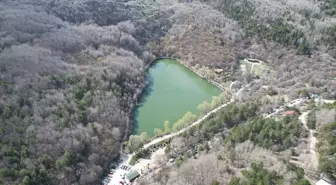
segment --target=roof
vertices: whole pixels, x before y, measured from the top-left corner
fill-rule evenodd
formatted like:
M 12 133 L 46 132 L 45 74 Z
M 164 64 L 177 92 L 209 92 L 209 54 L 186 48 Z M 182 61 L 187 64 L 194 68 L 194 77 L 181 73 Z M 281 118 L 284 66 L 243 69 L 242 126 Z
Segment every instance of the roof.
M 286 115 L 296 115 L 297 113 L 297 112 L 293 110 L 290 110 L 283 113 Z
M 261 63 L 261 61 L 257 59 L 247 59 L 247 61 L 254 63 Z
M 140 176 L 139 172 L 137 170 L 133 170 L 127 174 L 126 177 L 129 181 L 131 181 Z
M 322 179 L 318 181 L 317 181 L 315 185 L 333 185 L 329 183 Z
M 121 185 L 120 182 L 120 181 L 124 181 L 124 174 L 126 174 L 129 172 L 125 169 L 119 168 L 122 166 L 124 165 L 122 165 L 118 167 L 114 172 L 112 176 L 111 180 L 108 185 Z

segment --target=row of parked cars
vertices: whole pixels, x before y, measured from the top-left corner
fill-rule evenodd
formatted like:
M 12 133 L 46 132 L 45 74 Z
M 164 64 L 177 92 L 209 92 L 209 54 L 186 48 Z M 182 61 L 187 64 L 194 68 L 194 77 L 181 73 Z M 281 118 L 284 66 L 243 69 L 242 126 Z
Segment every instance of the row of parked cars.
M 122 165 L 121 167 L 120 165 L 120 169 L 128 171 L 132 170 L 131 169 L 131 167 L 126 165 Z
M 108 185 L 112 179 L 114 174 L 117 173 L 116 170 L 122 170 L 130 172 L 131 170 L 131 166 L 125 165 L 121 165 L 119 168 L 118 165 L 119 164 L 113 163 L 110 166 L 110 170 L 108 172 L 107 178 L 106 176 L 104 180 L 103 180 L 101 185 Z M 121 181 L 119 183 L 122 185 L 126 184 L 125 183 Z M 121 178 L 123 179 L 126 177 Z
M 109 176 L 108 176 L 102 181 L 102 185 L 106 185 L 111 181 L 111 177 Z
M 111 180 L 111 178 L 112 178 L 115 171 L 116 170 L 112 169 L 108 172 L 108 176 L 102 181 L 102 185 L 108 185 Z

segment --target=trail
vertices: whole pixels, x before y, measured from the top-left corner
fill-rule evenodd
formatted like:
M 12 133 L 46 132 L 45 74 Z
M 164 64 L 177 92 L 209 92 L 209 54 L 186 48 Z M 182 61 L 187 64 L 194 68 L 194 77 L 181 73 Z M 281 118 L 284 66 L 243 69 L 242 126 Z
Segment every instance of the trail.
M 169 139 L 176 136 L 181 134 L 182 133 L 199 124 L 207 118 L 212 114 L 215 113 L 221 109 L 225 107 L 234 102 L 234 95 L 232 95 L 230 101 L 216 108 L 209 112 L 205 115 L 187 127 L 182 129 L 178 131 L 155 139 L 148 143 L 144 145 L 142 149 L 146 149 L 167 139 Z M 130 154 L 126 163 L 128 165 L 135 154 L 134 152 L 131 154 Z M 247 87 L 248 87 L 248 85 L 244 87 L 243 87 L 236 92 L 235 94 L 238 94 Z
M 247 87 L 250 85 L 248 85 L 238 90 L 237 92 L 233 94 L 230 101 L 214 109 L 193 123 L 187 127 L 182 129 L 178 131 L 155 139 L 148 143 L 143 146 L 143 149 L 147 149 L 152 146 L 161 142 L 167 139 L 169 139 L 179 135 L 184 132 L 199 124 L 206 119 L 212 114 L 217 112 L 221 109 L 225 107 L 234 102 L 234 94 L 238 94 L 242 91 Z M 314 131 L 309 129 L 307 126 L 307 116 L 309 112 L 308 110 L 307 112 L 301 113 L 303 114 L 299 116 L 299 119 L 303 124 L 306 129 L 309 130 L 309 150 L 310 152 L 307 157 L 310 157 L 312 163 L 314 167 L 317 167 L 318 163 L 317 157 L 315 149 L 316 143 L 316 139 L 314 136 Z M 275 109 L 272 113 L 262 115 L 265 117 L 270 117 L 278 114 L 285 109 L 286 106 L 294 106 L 294 105 L 302 103 L 308 100 L 307 98 L 300 98 L 291 101 L 282 106 L 277 109 Z M 123 161 L 125 161 L 120 165 L 128 165 L 135 154 L 136 153 L 128 154 L 128 155 L 122 152 L 121 153 L 124 159 Z M 317 177 L 311 178 L 314 173 L 316 172 L 309 170 L 311 169 L 305 169 L 305 172 L 310 173 L 305 177 L 311 181 L 309 182 L 316 182 L 311 179 L 313 179 Z M 329 100 L 321 99 L 318 101 L 325 103 L 333 103 L 336 101 L 334 100 Z M 291 160 L 292 163 L 299 165 L 303 165 L 297 161 Z M 135 166 L 138 168 L 136 169 L 142 169 L 143 165 L 139 164 Z M 112 184 L 113 182 L 108 183 Z M 147 162 L 146 165 L 148 161 L 144 161 Z M 232 88 L 232 83 L 231 86 Z
M 174 137 L 179 135 L 184 132 L 199 124 L 206 119 L 212 114 L 217 112 L 221 109 L 225 107 L 234 102 L 235 98 L 234 94 L 238 94 L 247 87 L 248 87 L 248 85 L 238 90 L 236 93 L 232 94 L 231 99 L 229 102 L 222 105 L 214 109 L 187 127 L 182 129 L 178 131 L 155 139 L 148 143 L 144 145 L 142 149 L 147 149 L 150 147 L 163 141 Z M 306 129 L 309 130 L 310 135 L 309 136 L 309 140 L 310 146 L 309 144 L 310 156 L 311 160 L 314 167 L 317 167 L 318 163 L 317 156 L 315 150 L 316 143 L 316 139 L 313 134 L 314 132 L 307 127 L 307 116 L 309 112 L 308 110 L 308 112 L 304 112 L 299 118 L 300 120 L 303 124 Z M 281 106 L 277 109 L 275 109 L 272 113 L 262 115 L 265 117 L 270 117 L 278 114 L 282 111 L 286 109 L 284 108 L 288 106 L 293 106 L 304 102 L 308 100 L 308 98 L 300 98 L 291 101 L 282 106 Z M 128 165 L 135 154 L 135 152 L 132 153 L 125 156 L 126 160 L 122 163 Z M 323 99 L 319 101 L 321 101 L 324 103 L 333 103 L 336 101 L 334 100 L 325 100 Z M 139 164 L 137 169 L 141 169 L 143 165 Z M 307 176 L 306 178 L 313 182 L 312 179 Z M 292 162 L 296 163 L 296 160 Z M 307 169 L 308 171 L 306 172 L 311 172 Z M 232 83 L 231 86 L 232 88 Z
M 285 105 L 281 106 L 277 109 L 275 109 L 272 113 L 268 114 L 264 114 L 263 116 L 268 118 L 278 114 L 282 111 L 284 111 L 286 106 L 290 107 L 295 105 L 298 104 L 299 104 L 306 101 L 308 99 L 306 98 L 298 98 L 300 99 L 296 99 L 289 102 Z
M 309 144 L 309 155 L 311 163 L 314 169 L 317 169 L 318 165 L 318 161 L 316 153 L 316 137 L 314 135 L 313 130 L 308 128 L 307 123 L 307 117 L 309 113 L 309 111 L 302 113 L 299 117 L 299 119 L 303 124 L 305 128 L 309 131 L 309 136 L 308 140 Z
M 196 121 L 187 127 L 180 130 L 176 132 L 163 136 L 159 138 L 157 138 L 148 143 L 143 146 L 143 149 L 147 149 L 152 146 L 161 142 L 167 139 L 169 139 L 176 136 L 181 134 L 182 133 L 199 124 L 207 118 L 212 114 L 215 113 L 221 109 L 227 106 L 233 102 L 234 102 L 234 98 L 232 97 L 230 101 L 230 102 L 224 104 L 214 109 Z M 135 154 L 136 153 L 132 153 L 129 157 L 127 163 L 128 165 L 130 161 Z
M 187 127 L 182 129 L 178 131 L 155 139 L 148 143 L 144 145 L 142 149 L 147 149 L 150 147 L 163 141 L 174 137 L 177 136 L 193 127 L 199 124 L 207 118 L 212 114 L 217 112 L 221 109 L 225 107 L 234 102 L 234 95 L 232 95 L 231 99 L 229 102 L 222 105 L 216 108 L 209 112 L 205 115 Z M 267 115 L 264 115 L 264 117 L 270 117 L 275 115 L 284 110 L 286 106 L 294 106 L 294 105 L 302 103 L 308 100 L 307 98 L 298 98 L 300 99 L 296 99 L 289 102 L 277 109 L 272 113 Z M 310 132 L 310 133 L 313 139 L 312 138 L 311 147 L 309 148 L 313 148 L 314 154 L 316 157 L 315 152 L 316 139 L 317 138 L 313 137 L 313 131 Z M 132 154 L 130 154 L 128 159 L 126 163 L 129 164 L 131 159 L 135 155 L 134 151 Z M 236 92 L 235 94 L 238 94 L 247 87 L 249 86 L 247 85 Z M 328 100 L 323 100 L 323 102 L 327 101 Z
M 307 145 L 309 153 L 304 152 L 300 153 L 300 156 L 298 157 L 293 158 L 293 155 L 290 161 L 290 162 L 304 169 L 305 173 L 305 177 L 311 184 L 315 184 L 318 177 L 316 175 L 316 171 L 318 167 L 318 159 L 315 146 L 316 146 L 316 137 L 314 136 L 314 132 L 313 130 L 308 128 L 307 123 L 307 118 L 310 111 L 306 111 L 301 114 L 298 118 L 303 125 L 304 128 L 309 131 L 308 144 L 310 145 Z
M 143 148 L 145 149 L 149 148 L 149 147 L 167 139 L 174 137 L 182 133 L 199 124 L 212 114 L 215 113 L 221 109 L 225 107 L 234 101 L 233 100 L 232 98 L 231 101 L 218 107 L 214 109 L 192 124 L 187 127 L 182 129 L 178 131 L 164 136 L 160 138 L 155 139 L 152 141 L 146 144 L 145 144 Z
M 195 126 L 199 124 L 207 118 L 212 114 L 217 112 L 221 109 L 225 107 L 234 102 L 234 96 L 232 96 L 230 102 L 224 104 L 214 109 L 193 123 L 187 127 L 182 129 L 178 131 L 155 139 L 148 143 L 143 146 L 143 149 L 147 149 L 152 146 L 161 142 L 167 139 L 169 139 L 179 135 L 184 132 Z M 266 117 L 270 117 L 275 115 L 284 110 L 286 106 L 293 106 L 304 102 L 308 100 L 307 98 L 298 98 L 300 99 L 296 99 L 289 102 L 277 109 L 272 113 L 267 115 L 263 115 Z M 313 131 L 311 130 L 310 129 L 311 142 L 312 140 L 310 147 L 314 153 L 313 153 L 315 157 L 316 155 L 315 152 L 316 139 L 313 135 Z M 127 159 L 127 163 L 128 165 L 130 161 L 135 154 L 136 153 L 132 153 L 131 155 L 130 153 L 128 160 Z M 238 94 L 248 86 L 245 86 L 236 92 L 235 94 Z M 314 165 L 317 160 L 316 157 L 315 158 Z M 327 101 L 325 100 L 324 100 L 322 101 Z

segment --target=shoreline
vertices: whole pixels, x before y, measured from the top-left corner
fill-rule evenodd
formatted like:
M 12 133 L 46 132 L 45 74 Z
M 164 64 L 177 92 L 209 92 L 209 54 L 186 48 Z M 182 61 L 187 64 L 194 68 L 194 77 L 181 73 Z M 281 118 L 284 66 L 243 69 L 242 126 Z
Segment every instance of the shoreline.
M 168 59 L 175 60 L 182 65 L 191 71 L 196 74 L 200 77 L 206 81 L 210 83 L 219 89 L 223 92 L 226 92 L 224 87 L 223 87 L 218 83 L 213 80 L 209 79 L 205 77 L 197 71 L 188 66 L 181 60 L 177 58 L 171 57 L 157 57 L 157 58 L 153 60 L 150 64 L 146 66 L 146 70 L 150 68 L 150 67 L 155 64 L 154 63 L 160 60 Z
M 148 71 L 149 70 L 151 66 L 155 65 L 156 62 L 160 60 L 168 59 L 177 61 L 179 63 L 200 77 L 204 80 L 210 83 L 222 91 L 222 93 L 226 93 L 227 94 L 226 90 L 218 83 L 205 77 L 197 71 L 188 66 L 181 60 L 177 58 L 171 57 L 155 57 L 150 63 L 145 66 L 146 75 L 146 79 L 147 79 Z M 145 93 L 146 89 L 150 84 L 146 81 L 146 82 L 140 93 L 137 97 L 137 99 L 129 114 L 129 118 L 126 124 L 127 129 L 125 133 L 124 137 L 121 144 L 120 151 L 119 153 L 123 153 L 124 146 L 125 140 L 126 142 L 131 134 L 132 136 L 133 131 L 133 127 L 132 130 L 129 130 L 129 129 L 131 125 L 129 124 L 134 124 L 134 113 L 135 109 L 139 106 L 139 103 L 143 94 Z

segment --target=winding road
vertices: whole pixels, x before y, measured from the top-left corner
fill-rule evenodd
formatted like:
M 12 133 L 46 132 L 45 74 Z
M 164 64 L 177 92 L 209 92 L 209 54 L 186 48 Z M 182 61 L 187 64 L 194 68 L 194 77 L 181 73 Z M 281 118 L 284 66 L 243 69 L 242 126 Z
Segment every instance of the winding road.
M 182 133 L 199 124 L 212 114 L 216 112 L 225 107 L 234 101 L 232 97 L 231 100 L 231 101 L 216 108 L 211 111 L 199 119 L 198 120 L 187 127 L 180 130 L 176 132 L 163 136 L 159 138 L 155 139 L 152 141 L 144 145 L 143 148 L 146 149 L 153 145 L 154 145 L 161 142 L 165 140 L 176 136 Z
M 180 130 L 176 132 L 165 135 L 161 137 L 155 139 L 146 144 L 141 148 L 143 149 L 147 149 L 152 146 L 161 142 L 167 139 L 169 139 L 179 135 L 184 132 L 199 124 L 207 118 L 212 114 L 217 112 L 221 109 L 225 107 L 234 102 L 234 96 L 232 96 L 230 101 L 216 108 L 209 112 L 205 115 L 187 127 Z M 308 98 L 300 98 L 291 101 L 282 106 L 277 109 L 276 109 L 271 113 L 263 116 L 266 117 L 270 117 L 276 115 L 285 109 L 286 106 L 293 106 L 304 102 L 308 100 Z M 132 152 L 134 153 L 128 155 L 128 159 L 126 163 L 127 164 L 129 164 L 132 158 L 135 154 L 135 152 Z M 236 92 L 235 94 L 238 94 L 248 86 L 245 86 Z M 324 100 L 322 102 L 328 103 L 332 103 L 335 101 L 333 100 Z
M 314 136 L 314 132 L 313 130 L 308 128 L 307 123 L 307 117 L 309 113 L 309 111 L 305 112 L 303 112 L 299 117 L 299 119 L 302 123 L 304 125 L 305 129 L 309 131 L 309 135 L 308 139 L 309 143 L 309 152 L 308 157 L 310 157 L 310 161 L 313 168 L 313 169 L 317 169 L 318 165 L 318 160 L 316 152 L 316 137 Z
M 180 130 L 176 132 L 157 138 L 146 144 L 141 148 L 143 149 L 147 149 L 152 146 L 161 142 L 167 139 L 169 139 L 176 136 L 181 134 L 182 133 L 199 124 L 207 118 L 212 114 L 215 113 L 221 109 L 225 107 L 234 102 L 234 97 L 236 96 L 232 95 L 230 101 L 216 108 L 209 112 L 205 115 L 187 127 Z M 126 164 L 129 164 L 132 158 L 135 154 L 135 152 L 133 152 L 133 153 L 129 155 Z M 243 87 L 240 89 L 235 93 L 233 94 L 238 94 L 247 87 L 250 85 L 245 85 L 247 86 Z
M 187 127 L 182 129 L 178 131 L 155 139 L 148 143 L 144 145 L 142 149 L 146 149 L 167 139 L 169 139 L 179 135 L 184 132 L 199 124 L 206 119 L 212 114 L 217 112 L 221 109 L 225 107 L 234 102 L 235 98 L 232 96 L 230 101 L 214 109 Z M 278 114 L 285 109 L 286 106 L 293 106 L 304 102 L 308 100 L 307 98 L 300 98 L 291 101 L 282 106 L 281 106 L 277 109 L 273 110 L 273 112 L 269 114 L 265 114 L 262 116 L 266 117 L 270 117 Z M 317 156 L 315 151 L 316 139 L 313 134 L 313 130 L 310 130 L 310 147 L 309 147 L 311 154 L 311 159 L 314 166 L 316 166 L 318 161 L 317 160 Z M 119 166 L 124 165 L 129 165 L 131 160 L 135 155 L 135 153 L 130 154 L 126 154 L 122 152 L 121 153 L 123 156 L 124 160 L 123 161 Z M 300 120 L 303 124 L 305 128 L 309 130 L 306 123 L 307 123 L 307 116 L 309 112 L 304 112 L 299 118 Z M 333 103 L 336 101 L 334 100 L 328 100 L 320 99 L 319 102 L 328 103 Z M 238 94 L 248 86 L 245 86 L 239 90 L 235 93 L 234 94 Z M 113 180 L 108 183 L 109 185 L 113 185 L 115 183 Z
M 272 113 L 268 114 L 264 114 L 263 116 L 268 118 L 273 116 L 279 114 L 280 112 L 285 110 L 286 106 L 289 107 L 293 106 L 297 104 L 299 104 L 308 100 L 307 98 L 298 98 L 300 99 L 296 99 L 289 102 L 284 105 L 279 107 L 279 108 L 274 110 Z
M 176 132 L 166 135 L 163 136 L 155 139 L 148 143 L 143 146 L 142 149 L 147 149 L 152 146 L 161 142 L 167 139 L 169 139 L 176 136 L 181 134 L 182 133 L 199 124 L 207 118 L 212 114 L 215 113 L 221 109 L 225 107 L 234 102 L 234 98 L 232 97 L 230 101 L 230 102 L 224 104 L 216 108 L 209 112 L 205 115 L 187 127 L 184 128 Z M 131 163 L 130 162 L 130 161 L 135 154 L 136 153 L 132 153 L 131 155 L 130 153 L 128 160 L 127 159 L 127 164 Z

